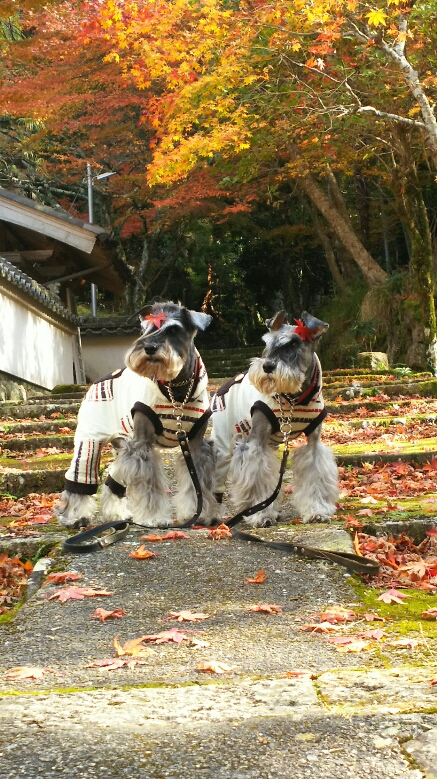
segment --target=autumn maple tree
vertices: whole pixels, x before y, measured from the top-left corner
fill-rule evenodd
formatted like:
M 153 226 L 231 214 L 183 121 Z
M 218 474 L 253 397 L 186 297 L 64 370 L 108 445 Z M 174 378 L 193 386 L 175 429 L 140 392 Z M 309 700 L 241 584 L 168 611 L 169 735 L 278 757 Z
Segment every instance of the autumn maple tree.
M 419 299 L 428 363 L 437 369 L 437 356 L 431 235 L 418 174 L 418 167 L 426 158 L 435 169 L 437 145 L 437 125 L 432 106 L 437 83 L 432 9 L 429 3 L 406 0 L 378 0 L 369 4 L 352 0 L 241 2 L 230 5 L 219 0 L 192 3 L 185 0 L 128 4 L 111 0 L 99 5 L 101 25 L 113 47 L 107 59 L 118 62 L 126 82 L 134 82 L 139 89 L 151 89 L 154 95 L 145 101 L 143 119 L 154 131 L 152 163 L 148 167 L 151 183 L 172 184 L 206 163 L 224 169 L 231 158 L 240 183 L 254 176 L 279 184 L 285 180 L 294 180 L 355 260 L 369 286 L 384 282 L 387 274 L 364 247 L 352 225 L 334 175 L 336 171 L 347 175 L 367 158 L 367 174 L 380 177 L 395 196 L 397 210 L 411 241 L 411 270 L 415 292 Z M 323 180 L 331 187 L 331 198 L 327 195 Z

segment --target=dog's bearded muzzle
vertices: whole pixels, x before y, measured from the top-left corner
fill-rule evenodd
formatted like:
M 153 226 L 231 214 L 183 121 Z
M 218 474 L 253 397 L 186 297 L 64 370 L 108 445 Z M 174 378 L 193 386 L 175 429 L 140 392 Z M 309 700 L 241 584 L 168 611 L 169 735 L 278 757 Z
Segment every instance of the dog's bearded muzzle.
M 293 369 L 281 362 L 263 358 L 254 358 L 251 363 L 248 374 L 250 381 L 260 393 L 270 395 L 280 393 L 297 394 L 301 388 L 305 378 L 305 372 L 300 370 Z
M 142 339 L 139 339 L 127 354 L 125 358 L 126 364 L 131 370 L 140 375 L 151 379 L 155 378 L 164 381 L 170 381 L 176 378 L 181 371 L 184 365 L 184 360 L 168 343 L 158 344 L 155 342 Z

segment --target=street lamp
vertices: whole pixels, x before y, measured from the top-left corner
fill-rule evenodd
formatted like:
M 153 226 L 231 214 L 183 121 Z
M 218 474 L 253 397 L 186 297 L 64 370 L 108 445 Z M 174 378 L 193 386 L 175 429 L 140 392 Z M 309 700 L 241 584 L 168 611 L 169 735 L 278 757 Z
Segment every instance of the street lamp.
M 94 224 L 93 209 L 93 182 L 106 179 L 115 174 L 115 172 L 107 172 L 93 176 L 92 171 L 91 164 L 87 162 L 87 175 L 88 197 L 88 206 L 89 224 Z M 97 317 L 97 286 L 93 283 L 91 283 L 91 313 L 93 317 Z

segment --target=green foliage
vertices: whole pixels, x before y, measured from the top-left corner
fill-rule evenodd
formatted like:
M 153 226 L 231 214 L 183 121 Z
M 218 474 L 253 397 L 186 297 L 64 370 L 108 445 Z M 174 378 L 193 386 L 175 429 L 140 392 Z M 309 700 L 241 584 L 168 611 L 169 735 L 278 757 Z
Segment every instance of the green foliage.
M 350 286 L 347 294 L 339 294 L 333 299 L 329 301 L 317 312 L 317 316 L 330 325 L 328 330 L 323 336 L 319 350 L 323 365 L 326 370 L 354 367 L 356 360 L 357 353 L 361 350 L 352 330 L 352 326 L 358 319 L 362 302 L 366 294 L 366 288 L 361 282 L 357 282 Z

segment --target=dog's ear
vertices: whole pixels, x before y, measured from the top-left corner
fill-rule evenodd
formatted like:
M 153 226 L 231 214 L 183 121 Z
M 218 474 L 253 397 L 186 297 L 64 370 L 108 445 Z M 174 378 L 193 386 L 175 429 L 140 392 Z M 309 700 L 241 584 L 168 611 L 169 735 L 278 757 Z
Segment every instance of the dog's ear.
M 190 310 L 187 310 L 187 312 L 194 328 L 198 330 L 204 330 L 208 327 L 212 320 L 212 316 L 209 315 L 202 312 L 198 312 Z
M 266 325 L 270 331 L 276 331 L 280 329 L 283 325 L 288 323 L 288 313 L 284 310 L 282 310 L 275 314 L 275 315 L 272 319 L 266 320 Z
M 325 331 L 329 328 L 329 324 L 324 322 L 320 320 L 308 313 L 309 312 L 304 311 L 301 315 L 301 319 L 304 324 L 311 332 L 311 337 L 314 342 L 319 339 Z
M 123 437 L 118 436 L 118 437 L 113 438 L 110 442 L 112 447 L 118 452 L 125 447 L 126 443 L 126 439 Z

